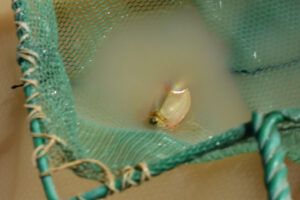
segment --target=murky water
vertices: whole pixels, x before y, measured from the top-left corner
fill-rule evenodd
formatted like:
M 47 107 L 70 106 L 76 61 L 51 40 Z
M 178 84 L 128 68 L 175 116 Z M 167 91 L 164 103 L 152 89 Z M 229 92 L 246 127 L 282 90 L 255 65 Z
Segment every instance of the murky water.
M 76 87 L 74 87 L 75 100 L 80 115 L 103 125 L 127 129 L 151 129 L 147 123 L 148 114 L 166 93 L 165 86 L 174 84 L 179 81 L 184 83 L 185 87 L 190 89 L 192 102 L 190 111 L 183 123 L 179 125 L 178 130 L 191 131 L 190 124 L 203 127 L 214 132 L 219 132 L 233 127 L 241 123 L 249 120 L 248 109 L 244 104 L 227 70 L 227 55 L 229 50 L 208 31 L 203 24 L 196 8 L 189 8 L 158 20 L 148 21 L 144 19 L 137 20 L 132 24 L 123 25 L 104 42 L 99 49 L 96 61 L 88 67 L 81 80 L 76 80 Z

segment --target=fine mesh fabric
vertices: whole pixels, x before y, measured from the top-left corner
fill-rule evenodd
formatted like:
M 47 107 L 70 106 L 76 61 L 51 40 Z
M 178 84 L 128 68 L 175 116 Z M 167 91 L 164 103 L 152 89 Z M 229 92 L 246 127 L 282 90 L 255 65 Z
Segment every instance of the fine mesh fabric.
M 145 127 L 142 123 L 131 123 L 132 119 L 128 120 L 122 114 L 122 109 L 117 112 L 112 112 L 109 107 L 118 107 L 114 99 L 104 101 L 107 91 L 112 91 L 119 86 L 102 82 L 101 69 L 107 69 L 104 65 L 98 64 L 98 57 L 106 53 L 101 48 L 107 43 L 121 30 L 124 25 L 139 23 L 143 20 L 153 23 L 188 9 L 197 10 L 199 17 L 208 31 L 214 34 L 229 51 L 228 62 L 225 69 L 230 73 L 230 78 L 238 88 L 238 92 L 249 111 L 257 111 L 265 113 L 276 110 L 289 108 L 300 107 L 300 36 L 300 1 L 262 1 L 258 0 L 248 1 L 224 1 L 144 0 L 38 0 L 27 0 L 25 6 L 29 7 L 24 14 L 31 30 L 31 36 L 25 44 L 40 55 L 41 59 L 37 71 L 29 77 L 38 81 L 40 95 L 33 101 L 42 106 L 47 118 L 41 120 L 44 132 L 57 135 L 68 143 L 65 147 L 57 146 L 50 151 L 50 160 L 51 166 L 58 166 L 65 162 L 82 158 L 97 159 L 109 167 L 114 174 L 119 174 L 121 169 L 128 165 L 134 166 L 141 161 L 152 164 L 186 149 L 192 145 L 209 139 L 220 134 L 220 130 L 204 124 L 202 128 L 191 131 L 181 130 L 172 132 Z M 299 161 L 296 145 L 299 140 L 299 130 L 285 131 L 284 135 L 293 135 L 284 140 L 285 147 L 292 159 Z M 98 179 L 98 167 L 88 164 L 83 164 L 73 169 L 76 173 L 87 178 Z M 249 146 L 241 146 L 231 149 L 230 153 L 220 150 L 211 158 L 202 160 L 211 160 L 255 150 L 253 143 Z M 91 73 L 99 77 L 97 84 L 87 85 L 82 84 L 82 80 L 86 80 Z M 130 80 L 137 80 L 138 72 L 132 70 Z M 105 85 L 106 91 L 94 90 L 101 86 Z M 138 79 L 137 84 L 142 84 L 143 79 Z M 115 71 L 115 76 L 122 72 Z

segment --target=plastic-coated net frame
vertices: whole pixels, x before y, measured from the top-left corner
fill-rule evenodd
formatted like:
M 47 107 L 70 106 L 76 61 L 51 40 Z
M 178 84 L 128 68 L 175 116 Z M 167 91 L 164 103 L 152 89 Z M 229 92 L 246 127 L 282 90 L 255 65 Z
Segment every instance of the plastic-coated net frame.
M 235 144 L 236 143 L 255 134 L 261 129 L 259 135 L 265 135 L 265 133 L 269 134 L 274 129 L 270 129 L 267 124 L 265 129 L 260 121 L 256 123 L 260 123 L 260 125 L 256 124 L 248 123 L 224 133 L 212 139 L 196 145 L 188 149 L 158 163 L 149 166 L 150 171 L 153 176 L 157 175 L 165 171 L 173 168 L 181 164 L 190 162 L 202 155 L 213 150 Z M 295 122 L 299 121 L 299 110 L 285 110 L 267 118 L 272 122 L 274 117 L 278 121 L 285 119 L 290 120 Z M 51 176 L 48 175 L 41 178 L 48 198 L 51 199 L 58 199 Z M 108 188 L 104 186 L 81 195 L 86 199 L 92 199 L 104 196 L 108 193 Z M 18 61 L 26 78 L 28 74 L 26 73 L 32 66 L 33 61 L 25 57 L 21 57 L 19 53 Z M 48 161 L 45 155 L 38 160 L 38 165 L 41 173 L 49 171 Z M 39 116 L 31 121 L 31 130 L 35 133 L 41 133 L 42 129 Z M 25 88 L 25 93 L 28 100 L 35 92 L 34 84 L 28 84 Z M 17 13 L 16 20 L 18 22 L 23 21 L 22 16 L 17 16 L 20 11 L 21 5 L 18 1 L 14 3 L 14 8 Z M 270 199 L 276 198 L 271 193 L 276 193 L 276 186 L 266 184 L 270 188 Z M 35 138 L 34 143 L 36 147 L 44 144 L 44 140 L 40 138 Z M 140 180 L 141 172 L 137 171 L 133 176 L 133 180 L 137 182 Z M 28 33 L 18 30 L 18 36 L 20 40 L 24 39 L 24 35 Z M 268 151 L 263 151 L 264 145 L 261 146 L 263 158 L 268 156 Z M 116 188 L 121 189 L 121 180 L 116 180 Z M 265 138 L 262 136 L 258 138 L 259 143 L 265 143 Z M 282 179 L 286 181 L 286 172 L 281 173 L 284 174 Z M 282 195 L 289 195 L 288 188 Z M 35 108 L 29 108 L 29 112 L 35 111 Z M 266 174 L 268 174 L 270 169 L 268 169 L 266 164 Z M 20 50 L 22 47 L 22 43 L 18 48 Z M 28 103 L 32 105 L 31 98 Z M 259 128 L 261 124 L 263 128 Z M 18 27 L 25 28 L 20 26 Z

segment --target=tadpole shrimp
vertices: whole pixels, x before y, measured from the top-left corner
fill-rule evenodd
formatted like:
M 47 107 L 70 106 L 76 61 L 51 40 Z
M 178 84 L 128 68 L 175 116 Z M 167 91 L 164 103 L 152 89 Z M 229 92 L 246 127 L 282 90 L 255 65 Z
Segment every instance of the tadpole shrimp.
M 169 87 L 166 95 L 159 108 L 155 111 L 150 113 L 149 119 L 149 123 L 153 126 L 157 128 L 175 129 L 184 119 L 189 111 L 191 106 L 191 96 L 190 91 L 188 88 L 180 89 L 172 89 Z

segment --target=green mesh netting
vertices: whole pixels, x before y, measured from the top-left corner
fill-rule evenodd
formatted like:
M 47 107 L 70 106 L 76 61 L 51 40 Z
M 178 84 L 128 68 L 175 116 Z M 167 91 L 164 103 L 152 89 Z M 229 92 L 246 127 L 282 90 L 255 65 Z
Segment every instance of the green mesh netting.
M 52 166 L 59 166 L 65 162 L 83 158 L 96 159 L 104 163 L 117 175 L 126 164 L 133 166 L 142 161 L 152 164 L 169 157 L 195 144 L 208 140 L 237 125 L 231 122 L 225 127 L 221 122 L 233 118 L 233 122 L 242 115 L 240 123 L 249 120 L 248 112 L 255 111 L 265 113 L 281 109 L 300 107 L 300 23 L 300 1 L 214 1 L 154 0 L 150 1 L 126 0 L 121 1 L 115 0 L 29 0 L 22 2 L 22 7 L 27 8 L 20 13 L 30 28 L 30 37 L 21 45 L 40 54 L 40 60 L 36 72 L 28 75 L 30 79 L 38 80 L 39 87 L 34 89 L 41 94 L 32 101 L 37 105 L 41 105 L 47 118 L 41 120 L 43 132 L 56 135 L 68 143 L 65 147 L 58 145 L 50 150 L 50 162 Z M 154 129 L 146 125 L 142 114 L 134 114 L 150 112 L 146 106 L 151 104 L 156 88 L 161 91 L 162 80 L 171 81 L 181 76 L 193 78 L 191 85 L 192 103 L 196 105 L 204 99 L 215 102 L 215 109 L 208 106 L 194 107 L 188 119 L 175 131 Z M 197 162 L 218 159 L 244 152 L 257 151 L 257 146 L 251 138 L 232 147 L 212 152 L 196 160 Z M 282 131 L 284 147 L 292 159 L 299 162 L 299 150 L 296 143 L 300 141 L 299 128 Z M 99 179 L 98 167 L 88 164 L 83 164 L 73 169 L 80 175 L 88 178 Z M 218 85 L 219 78 L 232 87 L 233 94 Z M 238 101 L 241 109 L 222 110 L 221 107 L 236 107 Z M 198 69 L 204 67 L 208 69 L 206 78 Z M 211 92 L 200 85 L 213 84 Z M 189 121 L 196 122 L 196 128 L 189 125 Z M 215 72 L 210 71 L 212 66 L 219 66 Z M 197 124 L 201 124 L 202 128 L 197 130 Z M 199 56 L 201 61 L 192 61 Z M 218 102 L 225 102 L 222 106 L 218 106 Z M 202 29 L 193 29 L 197 25 Z M 163 29 L 170 24 L 170 28 Z M 235 96 L 234 100 L 228 97 Z M 190 40 L 197 37 L 201 39 Z

